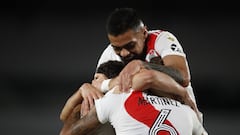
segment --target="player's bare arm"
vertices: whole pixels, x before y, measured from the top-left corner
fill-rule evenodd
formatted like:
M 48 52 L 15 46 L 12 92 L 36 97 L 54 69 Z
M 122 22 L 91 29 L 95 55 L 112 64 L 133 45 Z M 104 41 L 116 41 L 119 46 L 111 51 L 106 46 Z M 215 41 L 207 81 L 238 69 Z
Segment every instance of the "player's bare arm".
M 77 91 L 69 98 L 68 99 L 63 108 L 60 115 L 60 120 L 64 122 L 66 121 L 73 111 L 76 106 L 81 103 L 82 103 L 83 98 L 82 97 L 82 93 L 81 95 L 80 89 Z
M 74 123 L 78 120 L 80 119 L 80 112 L 81 104 L 78 104 L 73 110 L 70 115 L 70 116 L 65 119 L 64 124 L 60 132 L 60 135 L 67 135 L 71 134 L 71 130 L 70 130 L 73 123 Z
M 78 104 L 71 113 L 71 115 L 64 121 L 64 125 L 60 132 L 60 135 L 86 135 L 88 133 L 92 132 L 97 126 L 101 124 L 98 120 L 95 107 L 91 109 L 89 113 L 85 116 L 81 118 L 80 117 L 80 112 L 81 104 Z
M 82 105 L 81 109 L 82 115 L 85 115 L 94 105 L 94 99 L 97 99 L 103 96 L 103 94 L 96 88 L 90 84 L 89 83 L 85 83 L 69 98 L 64 106 L 60 115 L 60 119 L 63 121 L 69 116 L 75 107 L 76 106 L 81 103 L 82 103 Z M 89 98 L 92 97 L 94 98 Z
M 73 124 L 70 130 L 71 130 L 71 135 L 87 135 L 85 134 L 89 133 L 99 126 L 101 124 L 98 119 L 97 116 L 96 109 L 94 106 L 89 112 L 89 113 L 80 119 L 75 123 L 73 123 Z
M 183 103 L 188 105 L 196 112 L 198 112 L 198 109 L 193 101 L 190 97 L 188 93 L 184 88 L 184 87 L 179 84 L 172 78 L 168 75 L 164 73 L 153 70 L 142 69 L 139 73 L 133 76 L 132 83 L 132 88 L 136 90 L 149 90 L 155 95 L 160 96 L 164 96 L 178 100 Z
M 170 76 L 180 84 L 185 87 L 186 86 L 188 85 L 190 80 L 190 76 L 189 72 L 188 65 L 186 65 L 185 58 L 181 56 L 173 55 L 168 55 L 170 56 L 165 56 L 163 59 L 163 64 L 165 65 L 160 64 L 156 64 L 144 62 L 139 60 L 134 60 L 127 64 L 120 74 L 119 84 L 123 91 L 124 90 L 128 90 L 131 86 L 131 82 L 132 76 L 138 72 L 141 68 L 145 67 L 145 68 L 149 67 L 153 69 L 167 74 Z
M 179 80 L 181 83 L 180 84 L 185 87 L 188 86 L 188 85 L 190 81 L 190 75 L 189 68 L 186 61 L 186 58 L 182 56 L 174 55 L 170 55 L 163 57 L 163 60 L 164 66 L 171 68 L 168 70 L 170 70 L 170 74 L 166 72 L 162 71 L 165 73 L 171 76 L 172 77 L 178 82 L 177 80 Z M 180 72 L 180 76 L 178 75 Z M 172 69 L 172 74 L 171 72 Z
M 159 72 L 155 70 L 142 69 L 139 73 L 133 76 L 132 83 L 132 87 L 133 89 L 142 90 L 146 90 L 148 89 L 153 93 L 159 96 L 163 96 L 162 94 L 168 94 L 164 96 L 172 97 L 172 95 L 176 95 L 183 98 L 187 92 L 184 88 L 173 79 L 165 73 Z

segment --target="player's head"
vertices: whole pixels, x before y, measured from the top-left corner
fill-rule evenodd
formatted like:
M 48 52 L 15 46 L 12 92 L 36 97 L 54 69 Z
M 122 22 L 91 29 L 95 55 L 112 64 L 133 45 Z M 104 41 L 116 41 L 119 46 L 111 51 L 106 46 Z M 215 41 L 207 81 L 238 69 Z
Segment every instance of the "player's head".
M 141 59 L 143 54 L 142 54 L 145 48 L 145 41 L 148 35 L 147 30 L 142 21 L 138 16 L 135 10 L 131 8 L 116 8 L 110 15 L 107 20 L 107 24 L 106 27 L 109 40 L 116 53 L 117 54 L 122 58 L 123 62 L 127 63 L 132 60 L 135 59 Z
M 123 62 L 117 61 L 110 61 L 103 63 L 98 67 L 94 76 L 94 79 L 92 81 L 92 85 L 96 87 L 97 88 L 101 88 L 102 82 L 107 79 L 113 78 L 117 76 L 118 76 L 118 75 L 124 67 L 124 66 Z
M 113 78 L 117 76 L 118 76 L 118 75 L 124 67 L 125 66 L 124 63 L 123 63 L 119 61 L 115 61 L 111 60 L 109 61 L 108 61 L 104 63 L 101 64 L 97 69 L 96 74 L 101 74 L 105 75 L 106 78 Z

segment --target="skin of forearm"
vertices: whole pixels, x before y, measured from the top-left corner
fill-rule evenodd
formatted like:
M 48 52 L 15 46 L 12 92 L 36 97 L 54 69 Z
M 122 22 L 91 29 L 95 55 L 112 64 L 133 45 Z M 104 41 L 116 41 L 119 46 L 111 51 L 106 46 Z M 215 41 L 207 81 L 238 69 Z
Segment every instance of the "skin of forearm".
M 75 107 L 82 102 L 83 99 L 81 93 L 79 89 L 78 91 L 77 91 L 69 98 L 64 106 L 60 115 L 60 120 L 65 121 L 69 116 Z
M 171 67 L 169 67 L 159 64 L 151 63 L 147 62 L 143 62 L 143 66 L 147 69 L 151 69 L 162 72 L 170 76 L 171 77 L 177 82 L 182 85 L 184 85 L 184 79 L 181 74 L 178 70 Z
M 111 79 L 109 85 L 109 89 L 111 89 L 115 86 L 119 84 L 119 77 L 118 76 L 116 77 Z
M 161 88 L 164 92 L 170 93 L 174 93 L 180 95 L 181 93 L 181 91 L 185 91 L 183 87 L 177 83 L 174 79 L 167 75 L 163 73 L 156 71 L 152 71 L 156 73 L 155 74 L 152 79 L 152 88 L 155 89 Z
M 159 73 L 158 71 L 152 71 L 157 73 L 155 74 L 161 74 L 161 76 L 157 75 L 155 75 L 152 79 L 152 87 L 151 92 L 155 94 L 162 94 L 164 96 L 172 98 L 178 100 L 182 102 L 182 100 L 187 91 L 179 84 L 172 78 L 167 75 L 163 73 Z M 157 90 L 160 88 L 161 88 L 161 90 Z
M 96 109 L 97 108 L 93 107 L 88 114 L 84 116 L 84 117 L 80 119 L 75 123 L 73 125 L 71 129 L 71 135 L 85 135 L 89 133 L 95 129 L 101 124 L 98 119 L 97 116 Z
M 178 97 L 183 97 L 186 91 L 186 90 L 173 79 L 169 76 L 164 73 L 153 70 L 144 70 L 144 71 L 137 74 L 133 77 L 132 84 L 132 88 L 138 90 L 150 90 L 154 95 L 161 96 L 165 96 L 176 99 Z

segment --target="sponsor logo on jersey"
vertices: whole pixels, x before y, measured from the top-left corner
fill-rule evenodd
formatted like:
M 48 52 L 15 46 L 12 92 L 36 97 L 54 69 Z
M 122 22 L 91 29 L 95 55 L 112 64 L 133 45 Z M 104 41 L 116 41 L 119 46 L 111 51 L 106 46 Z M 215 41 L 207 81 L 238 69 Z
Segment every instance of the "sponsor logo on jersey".
M 172 50 L 176 52 L 183 53 L 181 49 L 179 47 L 178 48 L 176 44 L 171 44 L 171 50 Z

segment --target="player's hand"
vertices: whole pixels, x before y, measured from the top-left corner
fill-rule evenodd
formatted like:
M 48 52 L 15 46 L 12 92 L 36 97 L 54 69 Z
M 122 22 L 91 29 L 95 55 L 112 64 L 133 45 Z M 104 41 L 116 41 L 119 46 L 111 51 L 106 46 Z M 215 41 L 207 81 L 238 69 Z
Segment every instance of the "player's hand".
M 82 116 L 86 115 L 89 111 L 94 105 L 94 100 L 95 100 L 102 97 L 103 95 L 103 93 L 98 89 L 92 85 L 88 83 L 84 83 L 80 88 L 80 89 L 83 99 L 81 110 L 81 114 Z
M 85 115 L 90 109 L 94 104 L 94 99 L 97 99 L 103 96 L 103 95 L 100 91 L 90 84 L 88 83 L 84 83 L 67 101 L 61 112 L 60 117 L 61 120 L 64 121 L 68 118 L 73 110 L 78 104 L 82 103 L 81 112 L 81 113 Z M 81 102 L 84 101 L 83 103 Z
M 130 62 L 129 62 L 120 73 L 119 76 L 119 86 L 121 91 L 125 92 L 129 91 L 129 90 L 131 87 L 132 83 L 132 79 L 135 74 L 139 72 L 142 67 L 142 65 L 143 65 L 141 60 L 134 60 Z

